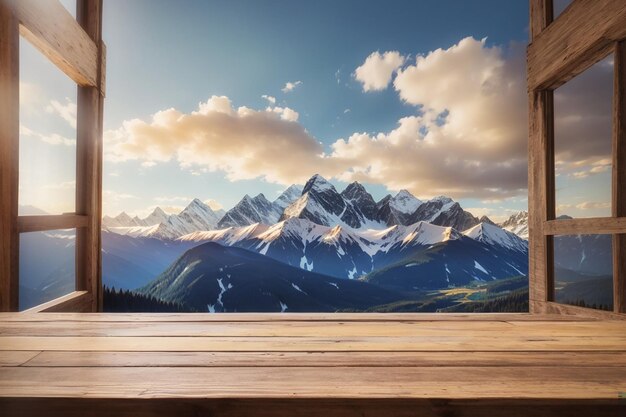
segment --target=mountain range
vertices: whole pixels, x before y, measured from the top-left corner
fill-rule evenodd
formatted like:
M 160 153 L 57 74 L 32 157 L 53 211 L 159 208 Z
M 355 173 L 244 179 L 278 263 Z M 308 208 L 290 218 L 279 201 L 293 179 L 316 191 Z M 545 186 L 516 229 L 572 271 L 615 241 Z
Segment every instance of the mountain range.
M 225 212 L 215 211 L 198 199 L 194 199 L 181 213 L 168 215 L 158 207 L 146 218 L 131 217 L 124 212 L 115 217 L 104 216 L 102 228 L 115 233 L 137 237 L 148 237 L 173 240 L 196 231 L 205 231 L 247 226 L 258 223 L 269 225 L 291 218 L 306 219 L 318 225 L 333 227 L 338 226 L 353 230 L 380 229 L 398 225 L 405 226 L 421 222 L 463 230 L 474 226 L 482 222 L 494 224 L 486 217 L 479 219 L 463 209 L 458 202 L 443 196 L 426 201 L 421 201 L 405 190 L 401 190 L 395 196 L 389 195 L 376 202 L 363 186 L 357 182 L 349 184 L 341 193 L 329 182 L 320 175 L 315 175 L 302 187 L 295 185 L 289 186 L 275 201 L 270 201 L 262 194 L 252 197 L 246 195 L 232 208 Z
M 353 182 L 340 192 L 321 175 L 314 175 L 303 186 L 291 185 L 272 202 L 262 194 L 252 197 L 247 195 L 228 211 L 216 211 L 197 198 L 177 214 L 169 214 L 158 207 L 146 218 L 132 217 L 125 213 L 103 219 L 103 281 L 106 286 L 132 290 L 198 311 L 311 311 L 362 310 L 389 303 L 411 300 L 418 294 L 528 274 L 528 246 L 526 241 L 511 231 L 523 230 L 527 215 L 517 215 L 498 226 L 485 216 L 479 218 L 464 210 L 458 202 L 444 196 L 423 201 L 404 190 L 376 201 L 363 185 Z M 28 285 L 36 290 L 62 288 L 72 279 L 66 278 L 69 262 L 47 276 L 43 285 Z

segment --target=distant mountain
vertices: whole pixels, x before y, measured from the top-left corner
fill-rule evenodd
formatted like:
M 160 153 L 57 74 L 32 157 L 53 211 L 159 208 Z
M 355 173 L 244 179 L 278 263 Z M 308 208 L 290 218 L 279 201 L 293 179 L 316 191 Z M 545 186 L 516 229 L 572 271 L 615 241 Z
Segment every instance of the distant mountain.
M 554 237 L 554 259 L 555 267 L 592 276 L 613 275 L 612 247 L 612 236 L 607 234 L 601 234 L 597 235 L 563 235 Z M 565 277 L 561 277 L 557 268 L 556 280 L 565 280 Z
M 114 217 L 104 216 L 102 220 L 103 227 L 124 227 L 143 226 L 137 223 L 137 221 L 130 216 L 125 212 L 123 212 L 118 215 Z
M 497 226 L 497 224 L 491 220 L 488 216 L 484 215 L 480 217 L 479 222 L 481 223 L 485 223 L 490 224 L 496 226 Z
M 357 218 L 348 221 L 357 224 L 365 223 L 369 220 L 375 219 L 378 210 L 377 205 L 371 194 L 369 194 L 363 186 L 357 182 L 353 182 L 346 187 L 341 193 L 342 198 L 356 210 L 358 214 Z M 360 219 L 362 221 L 358 223 Z
M 394 196 L 388 195 L 377 204 L 377 212 L 374 218 L 377 220 L 388 226 L 401 225 L 406 225 L 410 224 L 409 217 L 424 203 L 405 190 L 401 190 Z
M 362 231 L 347 229 L 340 226 L 331 227 L 318 225 L 306 219 L 290 218 L 268 228 L 258 225 L 213 232 L 201 232 L 184 236 L 180 240 L 187 243 L 213 241 L 225 245 L 236 246 L 260 253 L 292 266 L 315 272 L 340 278 L 358 278 L 377 270 L 415 257 L 438 244 L 453 240 L 462 240 L 472 247 L 480 247 L 485 254 L 494 246 L 498 246 L 498 252 L 503 258 L 496 261 L 503 264 L 501 268 L 491 267 L 493 274 L 488 272 L 469 275 L 478 279 L 527 274 L 527 260 L 521 261 L 527 257 L 527 243 L 514 235 L 490 224 L 481 224 L 463 234 L 450 227 L 444 227 L 422 222 L 407 226 L 395 226 L 382 230 L 366 230 Z M 516 260 L 512 261 L 505 259 L 506 252 L 516 252 L 511 256 Z
M 201 311 L 216 312 L 331 312 L 343 309 L 362 309 L 400 299 L 404 295 L 362 282 L 338 279 L 299 269 L 274 260 L 268 257 L 239 248 L 225 247 L 215 243 L 206 243 L 193 248 L 185 253 L 157 278 L 141 290 L 143 294 Z
M 524 239 L 528 240 L 528 211 L 521 211 L 512 215 L 505 221 L 499 224 L 500 227 L 515 234 Z
M 133 219 L 124 212 L 113 218 L 107 217 L 103 218 L 103 223 L 104 229 L 118 234 L 144 238 L 147 237 L 160 239 L 171 240 L 198 230 L 211 230 L 217 227 L 220 216 L 206 204 L 198 199 L 193 199 L 190 204 L 178 214 L 167 215 L 162 209 L 156 208 L 149 216 L 144 219 Z
M 169 216 L 160 207 L 156 207 L 149 216 L 144 219 L 137 219 L 136 221 L 142 226 L 150 226 L 161 223 L 167 220 Z
M 39 208 L 32 205 L 19 205 L 18 208 L 18 212 L 20 216 L 37 215 L 45 215 L 49 214 L 49 213 Z
M 373 219 L 367 217 L 363 212 L 370 212 L 371 208 L 369 205 L 373 199 L 361 185 L 351 184 L 344 195 L 338 193 L 334 186 L 321 176 L 316 174 L 305 185 L 301 197 L 286 208 L 280 218 L 281 221 L 290 218 L 306 219 L 319 225 L 328 226 L 338 225 L 356 229 L 367 227 L 378 226 Z
M 407 220 L 409 224 L 415 223 L 421 221 L 429 222 L 435 225 L 450 227 L 460 230 L 465 230 L 480 223 L 479 219 L 474 216 L 470 213 L 462 209 L 459 203 L 452 200 L 451 198 L 440 196 L 423 203 L 418 207 L 416 211 L 409 216 Z
M 273 203 L 276 206 L 280 208 L 281 212 L 288 206 L 298 199 L 302 194 L 303 187 L 299 185 L 291 185 L 283 192 L 280 195 Z
M 113 218 L 105 216 L 102 225 L 112 232 L 138 237 L 153 237 L 165 239 L 175 239 L 189 233 L 240 227 L 260 223 L 270 226 L 278 222 L 291 218 L 305 219 L 319 225 L 331 227 L 340 226 L 345 229 L 360 230 L 375 229 L 382 230 L 388 227 L 398 225 L 406 226 L 423 221 L 442 226 L 463 230 L 474 226 L 481 222 L 494 223 L 484 215 L 480 220 L 463 209 L 458 203 L 447 197 L 439 197 L 423 202 L 406 190 L 401 190 L 395 196 L 388 195 L 377 203 L 363 185 L 356 182 L 349 184 L 341 193 L 328 181 L 317 173 L 309 179 L 304 187 L 293 185 L 287 188 L 275 201 L 271 202 L 262 194 L 252 197 L 247 195 L 235 206 L 222 215 L 210 209 L 207 205 L 196 199 L 179 215 L 168 215 L 158 207 L 146 219 L 132 218 L 124 212 Z M 198 214 L 194 216 L 187 215 L 195 205 L 193 212 Z
M 527 242 L 515 234 L 489 223 L 481 223 L 463 232 L 463 234 L 475 240 L 489 245 L 502 247 L 521 252 L 524 252 L 528 250 L 528 246 Z
M 271 202 L 261 193 L 254 197 L 245 195 L 239 203 L 231 209 L 227 211 L 223 217 L 217 224 L 218 229 L 230 227 L 244 226 L 256 223 L 271 224 L 277 222 L 282 212 L 281 208 Z M 196 229 L 199 230 L 212 230 L 210 229 Z
M 402 247 L 395 256 L 394 261 L 387 266 L 379 268 L 361 279 L 387 288 L 406 291 L 420 289 L 435 289 L 466 285 L 474 281 L 488 281 L 528 274 L 528 252 L 526 242 L 516 236 L 495 227 L 483 223 L 461 235 L 450 227 L 450 234 L 439 242 L 426 246 Z M 435 230 L 429 230 L 427 235 L 431 235 Z M 429 224 L 430 228 L 437 227 Z

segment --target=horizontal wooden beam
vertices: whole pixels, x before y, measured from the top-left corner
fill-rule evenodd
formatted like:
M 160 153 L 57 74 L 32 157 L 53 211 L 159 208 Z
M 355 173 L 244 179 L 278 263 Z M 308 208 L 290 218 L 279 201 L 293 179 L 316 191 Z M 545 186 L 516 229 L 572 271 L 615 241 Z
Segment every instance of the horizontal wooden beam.
M 98 87 L 98 46 L 81 27 L 76 20 L 58 0 L 0 0 L 9 6 L 20 23 L 20 33 L 27 39 L 64 72 L 78 84 L 82 86 Z
M 18 229 L 19 233 L 23 233 L 41 231 L 56 230 L 87 227 L 88 221 L 88 216 L 84 215 L 70 214 L 65 214 L 61 215 L 43 215 L 21 216 L 18 217 Z
M 572 219 L 550 220 L 543 223 L 544 234 L 549 236 L 554 235 L 568 235 L 591 234 L 626 234 L 626 217 L 610 218 L 588 218 Z
M 552 89 L 556 88 L 582 72 L 607 55 L 612 51 L 614 42 L 626 38 L 626 27 L 623 23 L 626 18 L 626 2 L 613 0 L 575 0 L 559 17 L 533 39 L 527 50 L 528 72 L 528 90 Z
M 91 311 L 92 298 L 90 293 L 86 291 L 75 291 L 71 293 L 34 307 L 23 312 L 24 313 L 65 312 L 87 312 Z
M 538 314 L 557 314 L 598 319 L 603 320 L 626 320 L 626 314 L 616 313 L 611 311 L 607 311 L 570 305 L 549 301 L 548 302 L 537 300 L 534 302 L 538 307 Z

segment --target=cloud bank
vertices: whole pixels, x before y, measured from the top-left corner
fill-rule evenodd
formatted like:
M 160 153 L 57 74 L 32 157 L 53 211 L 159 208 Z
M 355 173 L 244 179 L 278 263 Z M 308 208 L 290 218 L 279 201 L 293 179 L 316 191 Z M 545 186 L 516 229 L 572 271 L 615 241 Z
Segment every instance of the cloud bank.
M 527 102 L 523 45 L 513 45 L 506 48 L 487 45 L 486 41 L 469 37 L 446 49 L 437 49 L 407 64 L 397 51 L 371 54 L 354 73 L 366 91 L 386 88 L 392 82 L 399 99 L 414 107 L 415 115 L 401 118 L 393 130 L 379 133 L 356 132 L 325 147 L 298 122 L 298 112 L 287 107 L 270 106 L 261 111 L 245 107 L 235 108 L 227 97 L 212 97 L 195 111 L 185 114 L 171 108 L 158 112 L 146 121 L 137 119 L 124 122 L 123 126 L 106 134 L 106 153 L 109 161 L 137 160 L 154 164 L 174 160 L 190 171 L 223 171 L 229 180 L 260 179 L 285 185 L 303 182 L 314 173 L 347 181 L 360 181 L 384 185 L 393 190 L 405 188 L 422 197 L 444 194 L 457 198 L 469 197 L 495 200 L 525 194 L 527 179 Z M 564 100 L 581 97 L 572 107 L 563 106 L 559 117 L 581 123 L 569 133 L 567 151 L 557 154 L 559 166 L 577 165 L 579 171 L 605 170 L 606 150 L 588 142 L 590 132 L 604 122 L 593 102 L 582 99 L 594 85 L 585 84 L 573 87 Z M 580 125 L 595 120 L 588 129 L 580 129 Z M 298 86 L 296 82 L 284 86 L 289 91 Z M 557 90 L 556 104 L 561 101 Z

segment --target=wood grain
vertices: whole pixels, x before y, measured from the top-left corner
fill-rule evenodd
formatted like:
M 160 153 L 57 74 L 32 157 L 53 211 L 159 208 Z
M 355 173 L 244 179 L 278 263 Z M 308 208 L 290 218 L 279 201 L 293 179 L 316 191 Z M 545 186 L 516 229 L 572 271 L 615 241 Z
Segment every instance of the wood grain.
M 0 319 L 0 376 L 0 407 L 20 415 L 101 415 L 105 412 L 124 416 L 185 415 L 246 415 L 301 415 L 302 401 L 311 400 L 312 415 L 393 415 L 413 415 L 420 409 L 427 415 L 525 415 L 592 415 L 601 411 L 603 416 L 619 415 L 625 404 L 617 399 L 618 392 L 626 390 L 626 327 L 622 321 L 597 320 L 566 316 L 517 314 L 462 315 L 394 315 L 417 319 L 393 321 L 383 314 L 309 314 L 296 321 L 295 315 L 197 314 L 169 314 L 159 315 L 50 313 L 42 314 L 1 313 Z M 351 320 L 330 320 L 338 315 Z M 82 414 L 73 414 L 76 406 Z M 372 406 L 369 401 L 382 401 Z
M 604 218 L 590 218 L 568 219 L 551 220 L 544 222 L 543 229 L 545 235 L 566 235 L 589 234 L 603 234 L 626 233 L 626 217 L 621 217 L 615 218 L 608 217 Z
M 537 37 L 553 20 L 553 0 L 529 0 L 529 12 L 530 22 L 529 26 L 530 30 L 530 41 Z
M 622 41 L 615 44 L 614 61 L 613 121 L 612 148 L 612 217 L 626 217 L 626 83 L 626 41 Z M 613 236 L 613 266 L 614 288 L 614 311 L 618 313 L 626 313 L 626 228 L 622 233 Z
M 529 167 L 528 174 L 529 210 L 529 287 L 530 309 L 531 313 L 537 313 L 537 302 L 544 302 L 553 298 L 552 244 L 551 240 L 544 235 L 543 227 L 549 215 L 553 213 L 554 202 L 548 203 L 554 199 L 553 181 L 549 179 L 553 177 L 553 157 L 548 156 L 554 154 L 553 115 L 553 93 L 549 91 L 529 92 Z
M 74 18 L 58 0 L 3 0 L 4 4 L 11 9 L 21 24 L 20 28 L 21 34 L 43 53 L 50 60 L 78 84 L 82 86 L 98 86 L 98 61 L 97 57 L 98 49 L 96 44 L 80 26 Z
M 23 312 L 26 313 L 43 313 L 52 312 L 75 311 L 89 311 L 92 303 L 91 294 L 86 291 L 75 291 L 34 307 Z
M 76 190 L 76 211 L 87 218 L 87 227 L 77 230 L 76 243 L 76 291 L 88 291 L 91 295 L 91 305 L 85 311 L 101 311 L 102 286 L 101 273 L 101 216 L 102 194 L 101 190 L 102 176 L 102 124 L 103 102 L 101 81 L 104 77 L 102 73 L 104 67 L 101 26 L 102 14 L 102 0 L 78 0 L 77 5 L 77 21 L 97 47 L 97 54 L 94 58 L 97 66 L 97 87 L 89 86 L 81 86 L 78 90 L 77 135 Z
M 528 87 L 532 91 L 546 89 L 554 89 L 566 82 L 606 56 L 612 51 L 614 42 L 626 38 L 626 2 L 613 0 L 575 0 L 555 21 L 533 38 L 527 52 L 528 65 L 527 70 Z
M 615 399 L 618 392 L 626 391 L 625 369 L 613 367 L 499 367 L 496 373 L 493 367 L 339 367 L 332 368 L 284 367 L 280 369 L 257 367 L 172 367 L 47 368 L 43 371 L 33 367 L 3 367 L 0 376 L 0 397 L 21 397 L 26 392 L 35 397 L 127 398 L 342 398 L 416 398 L 477 399 L 511 398 L 548 399 Z
M 19 242 L 19 237 L 17 229 L 18 203 L 19 141 L 19 40 L 18 23 L 12 12 L 4 2 L 0 2 L 0 311 L 17 311 L 19 307 L 19 260 L 18 256 Z
M 618 313 L 590 308 L 587 308 L 571 305 L 562 304 L 554 302 L 541 302 L 537 304 L 538 314 L 556 314 L 569 315 L 573 317 L 581 318 L 585 317 L 606 320 L 615 320 L 622 321 L 626 320 L 626 314 Z
M 477 337 L 535 336 L 556 337 L 569 337 L 583 335 L 600 338 L 619 336 L 626 337 L 626 325 L 620 321 L 608 321 L 599 326 L 596 321 L 581 322 L 543 321 L 541 326 L 537 326 L 535 322 L 495 321 L 475 321 L 469 326 L 463 322 L 445 322 L 445 327 L 439 322 L 399 322 L 390 324 L 386 322 L 334 322 L 329 326 L 327 322 L 203 322 L 178 322 L 174 324 L 170 322 L 71 322 L 44 321 L 40 322 L 28 322 L 28 326 L 20 322 L 0 322 L 0 336 L 111 337 L 230 337 L 307 337 L 344 338 L 373 336 L 378 337 L 389 337 L 436 336 L 449 335 L 452 331 L 456 336 Z
M 254 351 L 283 352 L 369 351 L 439 351 L 443 350 L 460 352 L 469 351 L 543 351 L 550 350 L 591 351 L 622 350 L 626 349 L 626 336 L 609 336 L 600 338 L 592 336 L 566 337 L 544 337 L 519 335 L 472 337 L 465 335 L 449 335 L 435 336 L 417 336 L 409 337 L 373 336 L 344 338 L 340 337 L 241 337 L 111 337 L 70 337 L 7 336 L 0 339 L 0 350 L 101 351 L 179 351 L 184 352 L 205 351 L 249 352 Z
M 87 217 L 85 216 L 73 214 L 64 214 L 60 215 L 40 215 L 20 216 L 17 218 L 17 222 L 19 233 L 35 232 L 42 231 L 68 229 L 85 227 L 87 224 Z
M 136 352 L 102 351 L 95 352 L 83 351 L 2 351 L 3 366 L 54 367 L 224 367 L 398 367 L 408 366 L 413 367 L 476 366 L 505 367 L 528 366 L 531 362 L 534 366 L 551 367 L 573 366 L 580 367 L 626 367 L 626 352 L 613 351 L 515 352 L 502 351 L 488 352 L 475 351 L 462 353 L 445 351 L 437 352 L 406 352 L 400 351 L 392 353 L 379 351 L 365 352 L 154 352 L 150 351 Z

